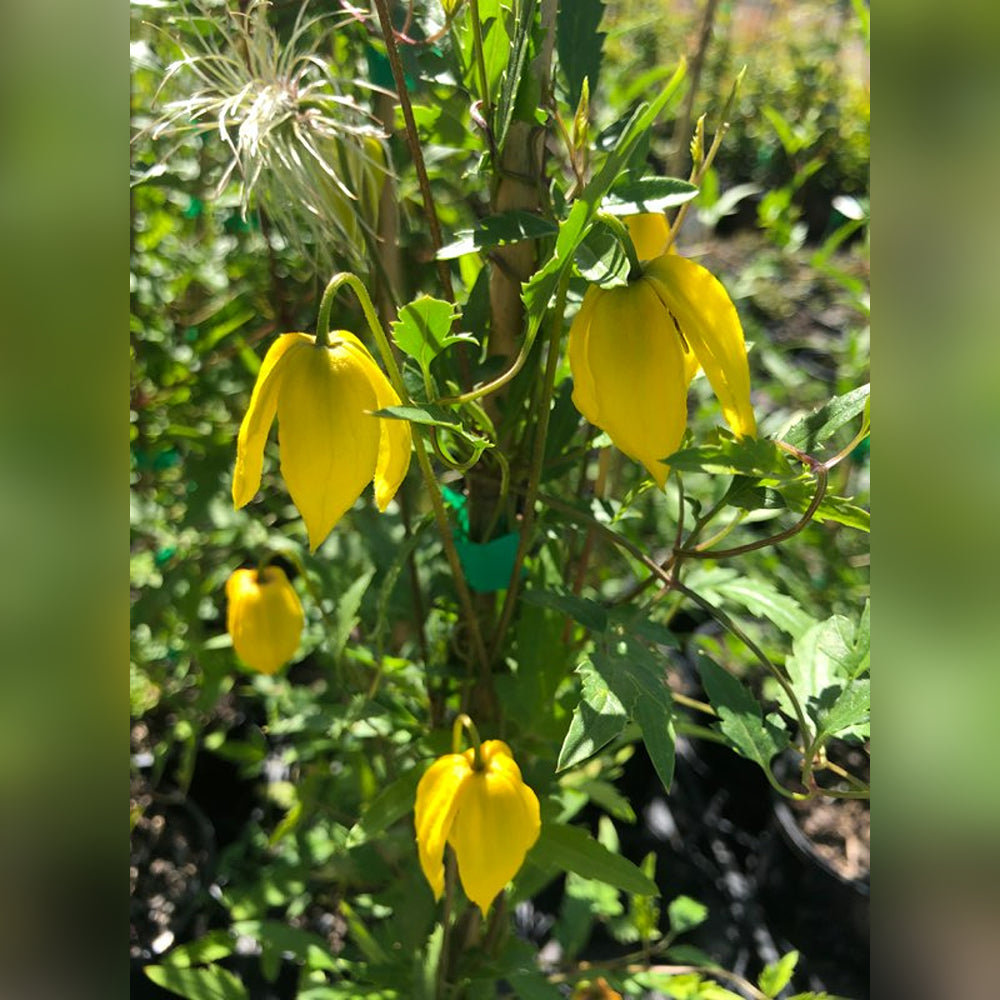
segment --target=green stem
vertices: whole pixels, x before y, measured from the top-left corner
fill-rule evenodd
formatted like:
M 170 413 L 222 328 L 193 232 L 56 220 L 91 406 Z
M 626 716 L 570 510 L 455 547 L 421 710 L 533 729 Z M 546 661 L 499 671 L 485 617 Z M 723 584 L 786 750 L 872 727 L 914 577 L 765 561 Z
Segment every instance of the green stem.
M 478 729 L 469 715 L 463 712 L 454 719 L 452 730 L 452 747 L 455 754 L 461 753 L 462 735 L 463 728 L 467 731 L 473 745 L 474 755 L 473 770 L 480 770 L 484 767 L 481 750 L 481 740 Z
M 518 547 L 499 621 L 494 637 L 491 650 L 491 662 L 495 662 L 501 650 L 505 634 L 512 618 L 518 595 L 521 569 L 530 543 L 535 517 L 535 505 L 542 472 L 555 378 L 559 357 L 559 346 L 566 298 L 570 275 L 570 269 L 565 270 L 559 284 L 549 334 L 548 352 L 537 421 L 533 455 L 525 498 L 524 512 Z
M 802 531 L 814 517 L 824 498 L 827 490 L 828 474 L 825 465 L 817 464 L 813 466 L 817 477 L 817 486 L 815 494 L 809 506 L 799 521 L 788 529 L 767 538 L 727 549 L 715 550 L 708 548 L 717 538 L 712 539 L 694 549 L 680 549 L 679 554 L 685 557 L 703 559 L 707 558 L 720 559 L 738 555 L 777 544 Z
M 485 62 L 481 21 L 478 0 L 470 0 L 470 14 L 472 19 L 473 41 L 474 53 L 478 71 L 481 97 L 483 104 L 483 116 L 489 126 L 492 118 L 492 104 Z
M 426 485 L 445 554 L 454 578 L 456 590 L 477 659 L 484 677 L 489 673 L 489 660 L 479 623 L 453 538 L 448 518 L 427 452 L 427 446 L 423 428 L 417 424 L 411 424 L 417 462 Z M 322 323 L 324 306 L 327 324 L 333 296 L 340 287 L 347 285 L 354 291 L 360 303 L 368 326 L 387 371 L 390 382 L 404 405 L 411 403 L 391 346 L 379 320 L 366 288 L 357 276 L 349 272 L 340 272 L 328 283 L 321 305 L 320 323 Z
M 417 176 L 433 247 L 436 253 L 443 245 L 440 225 L 423 156 L 411 103 L 407 89 L 405 76 L 386 0 L 374 0 L 399 101 L 404 120 L 407 141 Z M 442 288 L 448 301 L 455 302 L 448 261 L 437 260 L 437 269 Z
M 633 281 L 642 276 L 642 269 L 633 243 L 626 225 L 618 218 L 605 212 L 597 211 L 595 218 L 614 232 L 629 260 L 629 280 Z

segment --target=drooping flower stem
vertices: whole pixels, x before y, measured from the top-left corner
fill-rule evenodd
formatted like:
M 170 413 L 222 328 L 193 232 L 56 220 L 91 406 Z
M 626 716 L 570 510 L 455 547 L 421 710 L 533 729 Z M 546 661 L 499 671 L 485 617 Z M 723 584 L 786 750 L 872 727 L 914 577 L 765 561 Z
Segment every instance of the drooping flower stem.
M 629 260 L 629 281 L 637 279 L 642 276 L 642 270 L 635 247 L 625 224 L 618 218 L 605 212 L 598 211 L 595 218 L 614 232 Z
M 468 714 L 460 713 L 453 722 L 452 735 L 452 741 L 453 753 L 461 753 L 463 727 L 467 731 L 471 740 L 474 752 L 473 769 L 478 771 L 483 769 L 484 765 L 482 760 L 481 745 L 481 739 L 477 727 Z
M 458 597 L 482 675 L 489 676 L 489 659 L 479 622 L 455 546 L 440 490 L 428 457 L 424 430 L 419 424 L 412 424 L 411 428 L 418 465 L 425 482 L 446 557 L 453 576 Z M 317 344 L 322 334 L 328 338 L 328 328 L 333 299 L 338 290 L 345 285 L 350 287 L 358 299 L 371 334 L 387 372 L 390 382 L 404 405 L 410 405 L 411 401 L 390 344 L 365 286 L 357 276 L 350 272 L 340 272 L 332 277 L 325 290 L 321 302 L 317 325 Z

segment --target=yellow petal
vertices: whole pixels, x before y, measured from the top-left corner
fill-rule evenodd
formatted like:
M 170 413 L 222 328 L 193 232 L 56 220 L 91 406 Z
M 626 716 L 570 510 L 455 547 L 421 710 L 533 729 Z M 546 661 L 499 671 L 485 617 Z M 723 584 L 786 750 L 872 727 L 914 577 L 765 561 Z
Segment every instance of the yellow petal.
M 661 213 L 644 213 L 623 218 L 640 261 L 651 260 L 666 252 L 670 228 L 665 216 Z
M 424 774 L 418 784 L 415 807 L 415 829 L 421 868 L 437 900 L 441 896 L 444 885 L 443 853 L 457 810 L 462 799 L 461 792 L 472 775 L 472 769 L 463 754 L 448 754 L 436 760 Z
M 597 285 L 591 285 L 586 292 L 580 307 L 571 325 L 568 341 L 568 353 L 573 380 L 572 401 L 580 413 L 593 424 L 600 426 L 600 409 L 593 375 L 589 367 L 588 355 L 590 324 L 595 304 L 603 293 Z
M 661 300 L 676 318 L 684 335 L 720 401 L 725 420 L 738 436 L 753 436 L 756 432 L 756 423 L 750 400 L 749 370 L 743 332 L 736 309 L 721 283 L 705 268 L 677 254 L 667 254 L 650 263 L 646 269 L 646 279 L 651 282 Z
M 296 592 L 280 567 L 267 566 L 258 574 L 256 570 L 242 569 L 235 571 L 227 581 L 226 590 L 228 600 L 227 629 L 232 638 L 235 651 L 244 662 L 253 669 L 266 674 L 273 674 L 292 658 L 298 648 L 304 622 L 302 607 Z
M 377 408 L 376 397 L 367 372 L 354 353 L 341 344 L 326 348 L 313 346 L 290 357 L 284 367 L 277 403 L 281 470 L 291 496 L 306 523 L 311 551 L 315 551 L 374 476 L 379 444 L 379 427 L 366 413 Z
M 407 472 L 410 463 L 412 439 L 409 421 L 380 418 L 371 418 L 378 421 L 380 434 L 378 454 L 374 475 L 375 499 L 378 510 L 383 511 L 395 495 Z M 376 396 L 377 409 L 400 405 L 401 400 L 384 374 L 361 342 L 347 331 L 337 331 L 335 335 L 344 338 L 350 350 L 354 350 L 365 367 Z
M 249 406 L 240 427 L 237 445 L 237 456 L 233 481 L 233 497 L 235 509 L 239 509 L 251 500 L 260 486 L 264 448 L 269 430 L 275 416 L 282 365 L 278 365 L 293 347 L 298 349 L 312 343 L 313 338 L 301 333 L 290 333 L 279 336 L 266 353 L 253 389 Z
M 689 382 L 680 339 L 669 315 L 645 278 L 626 286 L 602 291 L 594 306 L 585 343 L 586 358 L 584 364 L 591 374 L 597 404 L 595 416 L 581 412 L 609 434 L 616 446 L 631 457 L 641 462 L 662 489 L 670 468 L 661 460 L 679 448 L 687 420 L 686 396 Z M 580 402 L 574 392 L 574 401 L 580 409 Z
M 454 817 L 449 840 L 455 851 L 460 878 L 467 897 L 479 907 L 484 915 L 495 897 L 516 874 L 522 865 L 527 852 L 536 841 L 540 831 L 539 804 L 534 792 L 523 782 L 519 768 L 500 741 L 484 741 L 483 746 L 485 770 L 471 773 L 464 787 L 461 803 Z

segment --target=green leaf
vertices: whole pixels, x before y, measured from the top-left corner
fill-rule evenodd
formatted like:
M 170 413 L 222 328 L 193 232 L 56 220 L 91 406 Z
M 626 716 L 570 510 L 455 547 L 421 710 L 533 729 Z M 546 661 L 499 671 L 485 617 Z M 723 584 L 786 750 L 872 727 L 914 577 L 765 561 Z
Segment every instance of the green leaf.
M 425 371 L 439 353 L 452 344 L 464 341 L 475 341 L 471 334 L 465 333 L 452 334 L 452 326 L 461 314 L 457 305 L 425 295 L 421 296 L 400 309 L 398 319 L 392 323 L 393 338 L 399 349 L 415 360 Z
M 783 440 L 802 451 L 810 452 L 828 439 L 839 429 L 864 411 L 870 395 L 870 385 L 867 384 L 844 395 L 836 397 L 816 411 L 795 423 L 784 435 Z
M 384 418 L 406 420 L 415 423 L 432 426 L 437 426 L 458 432 L 464 430 L 457 417 L 450 411 L 443 407 L 430 404 L 421 407 L 413 406 L 397 406 L 387 407 L 374 411 L 373 415 Z
M 793 643 L 793 654 L 786 660 L 786 668 L 797 696 L 816 725 L 818 739 L 841 734 L 865 735 L 856 727 L 862 727 L 870 718 L 870 683 L 860 676 L 869 670 L 870 662 L 870 610 L 867 604 L 858 628 L 846 617 L 836 615 L 814 626 Z M 787 694 L 780 692 L 779 700 L 786 711 L 791 710 Z
M 719 430 L 716 434 L 717 441 L 694 448 L 683 449 L 664 458 L 672 467 L 683 472 L 702 472 L 714 475 L 739 475 L 759 479 L 781 479 L 797 477 L 800 473 L 792 468 L 788 456 L 772 440 L 748 438 L 738 440 L 727 432 Z
M 217 965 L 209 965 L 201 967 L 181 967 L 162 965 L 145 967 L 144 971 L 148 978 L 158 985 L 189 1000 L 247 1000 L 248 996 L 247 990 L 239 979 L 229 971 Z
M 566 79 L 568 90 L 568 103 L 575 108 L 579 102 L 584 79 L 588 79 L 591 96 L 596 92 L 601 68 L 603 42 L 607 34 L 598 30 L 604 11 L 604 0 L 575 0 L 559 5 L 556 28 L 556 42 L 559 64 Z
M 702 924 L 708 918 L 708 907 L 696 900 L 685 895 L 681 895 L 672 900 L 668 907 L 668 915 L 670 927 L 674 934 L 681 934 Z
M 501 83 L 500 92 L 496 105 L 493 127 L 495 144 L 498 151 L 503 149 L 517 102 L 517 95 L 522 86 L 526 62 L 531 46 L 531 35 L 537 0 L 522 0 L 514 5 L 514 34 Z
M 658 897 L 659 891 L 655 883 L 644 874 L 639 867 L 620 855 L 611 852 L 581 828 L 559 824 L 544 824 L 538 841 L 529 854 L 535 863 L 576 873 L 584 878 L 602 881 L 623 891 Z
M 761 707 L 746 686 L 703 654 L 699 653 L 697 667 L 707 694 L 720 719 L 719 728 L 739 753 L 760 765 L 766 772 L 770 773 L 770 763 L 774 756 L 786 748 L 789 742 L 787 733 L 769 721 L 764 720 Z
M 622 638 L 594 651 L 592 661 L 598 673 L 640 727 L 647 751 L 665 789 L 669 791 L 675 763 L 675 738 L 672 695 L 665 681 L 665 667 L 663 661 L 651 652 L 640 642 Z
M 671 177 L 645 177 L 617 185 L 605 196 L 601 204 L 602 211 L 615 216 L 626 216 L 644 213 L 662 213 L 668 208 L 678 206 L 692 200 L 700 192 L 698 187 L 686 181 Z
M 692 581 L 691 586 L 713 604 L 719 603 L 712 598 L 717 597 L 741 606 L 753 614 L 766 618 L 794 638 L 801 635 L 816 623 L 815 619 L 805 611 L 795 599 L 778 591 L 774 586 L 765 581 L 739 576 L 733 570 L 733 578 L 714 583 L 702 590 Z
M 162 959 L 164 965 L 180 968 L 207 964 L 229 956 L 235 950 L 236 940 L 227 930 L 218 929 L 207 933 L 202 937 L 192 942 L 174 947 Z
M 334 629 L 329 638 L 330 653 L 335 659 L 340 657 L 358 620 L 358 612 L 362 600 L 375 573 L 374 569 L 370 569 L 357 579 L 337 597 L 334 610 Z
M 538 589 L 524 591 L 522 598 L 525 603 L 558 611 L 569 616 L 592 632 L 603 632 L 607 626 L 607 613 L 601 605 L 589 599 L 573 595 Z
M 574 260 L 578 271 L 583 278 L 604 288 L 618 287 L 627 285 L 631 266 L 626 251 L 618 237 L 608 226 L 598 221 L 589 230 L 584 239 L 575 251 Z
M 758 987 L 769 997 L 776 997 L 788 985 L 799 958 L 798 950 L 792 950 L 775 962 L 768 964 L 760 974 L 758 978 Z
M 436 254 L 436 258 L 447 260 L 495 246 L 502 246 L 530 239 L 536 239 L 557 234 L 559 230 L 558 224 L 551 220 L 525 211 L 513 210 L 484 218 L 473 228 L 457 232 L 455 241 L 441 248 Z
M 360 820 L 350 829 L 344 846 L 349 849 L 359 845 L 381 834 L 390 826 L 413 809 L 417 786 L 424 770 L 420 767 L 413 767 L 388 785 L 378 793 L 368 806 Z
M 597 752 L 620 733 L 628 721 L 628 714 L 618 698 L 612 693 L 603 679 L 590 662 L 585 661 L 576 668 L 582 679 L 581 700 L 575 710 L 568 730 L 563 742 L 556 767 L 557 772 L 573 767 Z

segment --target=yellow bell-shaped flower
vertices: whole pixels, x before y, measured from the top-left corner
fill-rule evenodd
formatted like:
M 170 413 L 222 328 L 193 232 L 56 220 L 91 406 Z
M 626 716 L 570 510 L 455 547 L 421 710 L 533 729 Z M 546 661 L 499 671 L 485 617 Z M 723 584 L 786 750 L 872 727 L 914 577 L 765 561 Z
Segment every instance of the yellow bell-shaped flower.
M 265 441 L 276 414 L 278 419 L 281 471 L 290 494 L 306 524 L 311 551 L 315 551 L 373 478 L 376 504 L 382 512 L 396 492 L 409 466 L 412 435 L 408 421 L 378 418 L 372 412 L 401 403 L 399 397 L 364 345 L 351 332 L 331 331 L 328 347 L 317 345 L 314 337 L 299 332 L 280 335 L 265 355 L 239 434 L 232 495 L 237 510 L 251 500 L 260 486 Z
M 281 567 L 269 565 L 259 571 L 254 569 L 238 569 L 227 579 L 226 592 L 228 601 L 227 628 L 237 654 L 252 669 L 265 674 L 273 674 L 291 659 L 298 647 L 304 623 L 303 611 L 298 596 Z
M 437 899 L 445 887 L 443 857 L 446 842 L 455 852 L 460 880 L 468 898 L 485 914 L 495 897 L 520 869 L 526 854 L 540 834 L 539 802 L 534 792 L 524 782 L 507 744 L 499 740 L 485 740 L 480 747 L 481 768 L 476 769 L 474 749 L 442 756 L 431 765 L 418 784 L 415 809 L 415 825 L 420 865 Z
M 724 418 L 738 436 L 753 436 L 757 429 L 750 401 L 749 370 L 742 327 L 732 302 L 720 282 L 705 268 L 674 253 L 665 253 L 643 265 L 643 275 L 622 288 L 589 288 L 569 332 L 569 358 L 574 381 L 573 402 L 586 419 L 608 433 L 616 447 L 643 464 L 662 489 L 670 469 L 662 460 L 679 448 L 687 421 L 687 393 L 692 379 L 701 366 L 721 403 Z

